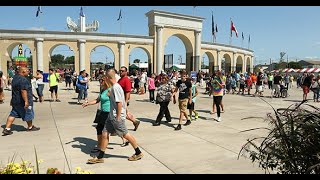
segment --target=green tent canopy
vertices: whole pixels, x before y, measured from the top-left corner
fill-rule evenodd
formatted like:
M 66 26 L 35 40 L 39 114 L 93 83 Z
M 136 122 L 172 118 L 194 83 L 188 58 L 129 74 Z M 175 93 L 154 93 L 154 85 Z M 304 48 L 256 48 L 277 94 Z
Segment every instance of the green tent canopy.
M 173 65 L 170 69 L 171 70 L 176 70 L 174 71 L 179 70 L 180 70 L 180 68 L 176 66 Z
M 133 64 L 132 64 L 128 67 L 131 69 L 139 69 L 139 67 L 137 65 Z

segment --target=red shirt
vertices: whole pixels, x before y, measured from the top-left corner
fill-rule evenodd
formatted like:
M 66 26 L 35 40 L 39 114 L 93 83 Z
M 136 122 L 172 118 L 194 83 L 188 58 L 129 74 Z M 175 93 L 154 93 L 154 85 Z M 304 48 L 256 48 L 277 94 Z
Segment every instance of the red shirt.
M 131 92 L 132 85 L 130 79 L 129 80 L 128 76 L 124 76 L 126 77 L 121 77 L 123 78 L 119 79 L 118 83 L 122 88 L 124 90 L 124 94 L 125 93 Z

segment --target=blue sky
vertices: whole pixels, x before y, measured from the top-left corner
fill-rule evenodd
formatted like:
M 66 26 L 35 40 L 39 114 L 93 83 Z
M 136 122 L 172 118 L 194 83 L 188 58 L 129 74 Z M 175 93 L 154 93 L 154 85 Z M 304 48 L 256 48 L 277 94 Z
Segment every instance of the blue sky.
M 250 49 L 254 50 L 256 58 L 255 64 L 268 63 L 270 58 L 274 61 L 278 61 L 280 56 L 280 52 L 283 51 L 287 53 L 290 60 L 313 58 L 320 58 L 320 7 L 302 6 L 303 7 L 269 6 L 211 6 L 197 6 L 194 10 L 193 6 L 138 6 L 134 7 L 124 6 L 83 6 L 84 11 L 87 23 L 91 23 L 94 19 L 100 21 L 99 33 L 107 33 L 118 34 L 120 31 L 120 25 L 118 20 L 119 10 L 122 9 L 122 33 L 132 35 L 148 35 L 148 23 L 145 13 L 153 9 L 198 16 L 205 18 L 203 25 L 202 41 L 212 41 L 211 26 L 211 12 L 213 12 L 215 22 L 218 26 L 217 43 L 229 44 L 230 28 L 230 19 L 231 17 L 239 33 L 239 38 L 233 36 L 232 45 L 248 48 L 248 39 L 249 33 L 251 38 Z M 54 31 L 68 31 L 66 24 L 66 17 L 69 16 L 75 20 L 79 17 L 80 6 L 42 6 L 43 13 L 37 19 L 36 14 L 37 6 L 2 6 L 0 9 L 0 29 L 38 29 L 41 25 L 45 30 Z M 175 37 L 171 37 L 167 43 L 165 54 L 174 54 L 174 61 L 177 61 L 180 55 L 185 59 L 185 49 L 182 41 Z M 91 58 L 92 61 L 109 61 L 113 59 L 113 55 L 111 51 L 106 48 L 101 47 L 96 49 Z M 142 50 L 136 49 L 131 53 L 131 61 L 136 58 L 144 60 L 147 56 Z M 69 56 L 70 54 L 67 47 L 57 47 L 54 52 Z M 244 33 L 245 39 L 242 46 L 241 32 Z

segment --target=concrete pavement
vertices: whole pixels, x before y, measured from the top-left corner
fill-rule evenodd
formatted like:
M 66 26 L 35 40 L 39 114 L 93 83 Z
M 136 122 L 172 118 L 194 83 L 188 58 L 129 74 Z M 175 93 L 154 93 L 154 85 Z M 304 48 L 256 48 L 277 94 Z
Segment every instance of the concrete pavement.
M 76 166 L 100 174 L 108 174 L 112 173 L 121 174 L 140 174 L 144 173 L 169 174 L 175 173 L 180 174 L 197 173 L 214 174 L 265 173 L 257 165 L 244 157 L 237 158 L 239 151 L 248 138 L 264 135 L 264 131 L 254 131 L 243 133 L 238 132 L 255 127 L 265 127 L 269 124 L 261 119 L 254 119 L 240 120 L 246 117 L 253 116 L 266 117 L 266 113 L 272 112 L 270 106 L 258 98 L 239 95 L 225 95 L 223 101 L 225 112 L 221 115 L 222 121 L 218 122 L 213 119 L 216 115 L 210 115 L 213 98 L 203 94 L 204 88 L 199 88 L 200 93 L 195 106 L 199 113 L 200 118 L 189 126 L 182 126 L 182 131 L 174 131 L 174 127 L 178 124 L 179 110 L 177 104 L 170 103 L 169 107 L 173 119 L 171 123 L 155 127 L 152 125 L 159 111 L 159 105 L 148 102 L 149 94 L 141 95 L 132 94 L 129 109 L 141 122 L 139 128 L 135 133 L 131 122 L 127 120 L 127 127 L 137 140 L 144 155 L 143 159 L 132 163 L 126 159 L 134 153 L 132 146 L 120 147 L 122 141 L 120 137 L 111 136 L 109 147 L 114 149 L 107 149 L 104 163 L 91 165 L 86 164 L 87 159 L 92 155 L 91 150 L 96 144 L 96 132 L 92 122 L 95 116 L 97 106 L 90 106 L 84 109 L 76 103 L 77 94 L 72 90 L 66 90 L 63 82 L 59 86 L 59 99 L 63 102 L 53 102 L 35 103 L 36 118 L 34 124 L 42 129 L 36 132 L 25 132 L 26 123 L 17 118 L 12 127 L 14 133 L 9 136 L 0 136 L 1 147 L 0 152 L 0 164 L 5 165 L 15 152 L 17 156 L 16 161 L 23 159 L 35 162 L 34 146 L 37 150 L 38 158 L 45 161 L 39 165 L 41 173 L 45 173 L 47 168 L 55 167 L 66 173 L 69 173 L 68 164 L 74 174 Z M 293 88 L 289 90 L 290 97 L 284 99 L 270 98 L 270 91 L 266 89 L 264 99 L 277 108 L 282 107 L 287 107 L 292 104 L 300 102 L 302 98 L 302 89 Z M 9 102 L 11 98 L 11 91 L 5 91 L 5 103 L 0 105 L 0 114 L 2 128 L 11 109 Z M 99 87 L 97 82 L 92 82 L 89 90 L 89 99 L 94 99 L 98 94 Z M 48 100 L 50 96 L 47 83 L 44 91 L 45 99 Z M 314 95 L 310 92 L 309 99 Z

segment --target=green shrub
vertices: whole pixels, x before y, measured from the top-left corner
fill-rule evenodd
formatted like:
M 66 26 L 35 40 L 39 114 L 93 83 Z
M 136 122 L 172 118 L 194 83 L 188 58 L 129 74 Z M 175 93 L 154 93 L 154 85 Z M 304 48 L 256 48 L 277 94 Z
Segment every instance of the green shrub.
M 238 159 L 240 155 L 248 156 L 254 162 L 258 162 L 260 167 L 266 171 L 264 172 L 273 172 L 285 174 L 320 174 L 320 109 L 304 102 L 296 105 L 292 105 L 287 108 L 276 110 L 268 103 L 274 111 L 274 114 L 268 114 L 266 119 L 270 124 L 270 128 L 256 128 L 243 131 L 241 132 L 245 132 L 264 129 L 268 131 L 267 136 L 265 137 L 259 137 L 248 139 L 246 143 L 239 152 Z

